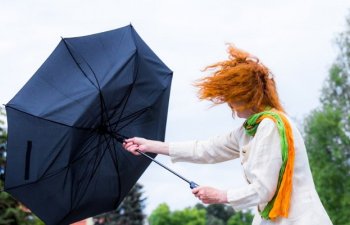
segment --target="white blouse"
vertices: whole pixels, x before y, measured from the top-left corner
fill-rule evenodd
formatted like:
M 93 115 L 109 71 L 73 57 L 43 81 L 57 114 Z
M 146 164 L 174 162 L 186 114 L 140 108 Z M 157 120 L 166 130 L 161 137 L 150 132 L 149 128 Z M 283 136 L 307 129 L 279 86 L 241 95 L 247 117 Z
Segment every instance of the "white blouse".
M 270 118 L 265 118 L 260 124 L 254 137 L 248 136 L 242 126 L 234 130 L 225 136 L 219 136 L 206 141 L 173 142 L 169 143 L 169 154 L 173 162 L 183 161 L 197 163 L 216 163 L 234 159 L 240 158 L 248 185 L 244 187 L 227 190 L 227 198 L 230 204 L 236 211 L 249 208 L 253 206 L 258 206 L 258 210 L 262 210 L 272 198 L 276 190 L 280 168 L 282 163 L 280 137 L 275 123 Z M 288 218 L 278 218 L 274 221 L 262 219 L 258 212 L 253 219 L 253 225 L 265 225 L 269 224 L 288 225 L 327 225 L 332 224 L 322 204 L 316 191 L 310 169 L 306 149 L 301 134 L 289 118 L 291 125 L 294 138 L 295 152 L 295 157 L 291 203 Z

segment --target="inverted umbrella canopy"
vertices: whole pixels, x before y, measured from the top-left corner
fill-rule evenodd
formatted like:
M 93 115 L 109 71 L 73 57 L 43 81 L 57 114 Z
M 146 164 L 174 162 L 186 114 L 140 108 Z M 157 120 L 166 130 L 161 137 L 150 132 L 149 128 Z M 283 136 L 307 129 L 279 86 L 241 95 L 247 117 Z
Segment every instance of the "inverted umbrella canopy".
M 93 215 L 112 210 L 116 208 L 150 163 L 148 159 L 134 156 L 123 150 L 117 139 L 126 136 L 138 136 L 158 140 L 164 140 L 172 72 L 143 41 L 131 25 L 118 29 L 81 37 L 63 38 L 49 57 L 33 76 L 6 106 L 8 121 L 8 149 L 5 182 L 5 190 L 29 208 L 47 224 L 68 224 Z

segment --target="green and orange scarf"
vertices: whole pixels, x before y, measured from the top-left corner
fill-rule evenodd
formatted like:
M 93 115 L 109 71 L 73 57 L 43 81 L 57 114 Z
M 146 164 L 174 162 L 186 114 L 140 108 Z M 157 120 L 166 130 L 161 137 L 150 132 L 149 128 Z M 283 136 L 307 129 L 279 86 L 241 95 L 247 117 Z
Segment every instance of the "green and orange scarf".
M 294 143 L 292 131 L 290 124 L 286 117 L 280 112 L 276 110 L 268 110 L 255 114 L 251 116 L 245 121 L 244 126 L 246 133 L 251 136 L 254 136 L 257 130 L 260 123 L 264 118 L 268 118 L 272 119 L 275 123 L 278 129 L 279 134 L 281 138 L 282 164 L 279 173 L 277 188 L 275 193 L 272 199 L 268 203 L 264 209 L 260 212 L 261 216 L 265 219 L 275 219 L 280 216 L 284 217 L 288 217 L 288 213 L 289 209 L 292 190 L 292 182 L 294 163 L 295 154 L 294 147 Z

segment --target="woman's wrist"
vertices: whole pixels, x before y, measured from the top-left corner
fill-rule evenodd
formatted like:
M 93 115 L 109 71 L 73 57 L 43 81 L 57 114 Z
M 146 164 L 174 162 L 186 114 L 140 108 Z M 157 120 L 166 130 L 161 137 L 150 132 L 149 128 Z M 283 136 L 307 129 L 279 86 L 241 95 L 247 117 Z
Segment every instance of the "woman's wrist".
M 150 143 L 149 147 L 151 148 L 146 151 L 158 154 L 169 155 L 169 144 L 165 142 L 159 141 L 150 140 L 151 143 Z
M 225 204 L 228 203 L 227 190 L 223 190 L 222 193 L 221 199 L 221 203 Z

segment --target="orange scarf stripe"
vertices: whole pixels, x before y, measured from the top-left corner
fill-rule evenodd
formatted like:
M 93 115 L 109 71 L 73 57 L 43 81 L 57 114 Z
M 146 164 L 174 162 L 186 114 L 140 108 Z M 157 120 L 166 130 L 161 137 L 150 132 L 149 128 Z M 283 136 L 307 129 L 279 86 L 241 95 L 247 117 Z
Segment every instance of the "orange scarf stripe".
M 292 189 L 293 183 L 292 183 L 294 168 L 295 154 L 295 150 L 293 134 L 292 130 L 291 125 L 285 115 L 278 111 L 274 109 L 270 109 L 253 115 L 246 120 L 244 124 L 244 127 L 248 135 L 254 136 L 260 123 L 264 118 L 268 118 L 274 121 L 277 127 L 279 134 L 281 138 L 281 144 L 282 164 L 279 172 L 277 188 L 275 193 L 273 197 L 267 204 L 264 209 L 260 213 L 263 218 L 269 220 L 269 219 L 273 220 L 279 217 L 288 217 L 289 210 L 291 201 Z
M 292 182 L 294 167 L 295 155 L 294 144 L 294 140 L 293 136 L 292 129 L 288 120 L 283 114 L 279 113 L 280 116 L 284 124 L 286 132 L 286 136 L 288 145 L 288 159 L 283 177 L 279 191 L 277 194 L 274 204 L 274 206 L 270 212 L 269 215 L 270 218 L 273 219 L 277 218 L 279 216 L 288 217 L 289 210 L 292 191 Z
M 281 118 L 283 122 L 285 127 L 286 135 L 288 146 L 288 159 L 279 190 L 275 199 L 273 207 L 269 214 L 270 219 L 275 219 L 279 216 L 286 217 L 287 219 L 289 210 L 292 190 L 292 182 L 294 167 L 295 152 L 294 147 L 294 140 L 293 136 L 292 129 L 288 120 L 282 113 L 278 113 Z M 263 115 L 256 121 L 259 123 L 265 118 L 271 118 L 275 123 L 277 122 L 276 118 L 270 115 Z

